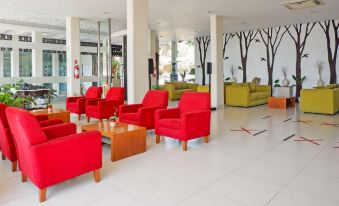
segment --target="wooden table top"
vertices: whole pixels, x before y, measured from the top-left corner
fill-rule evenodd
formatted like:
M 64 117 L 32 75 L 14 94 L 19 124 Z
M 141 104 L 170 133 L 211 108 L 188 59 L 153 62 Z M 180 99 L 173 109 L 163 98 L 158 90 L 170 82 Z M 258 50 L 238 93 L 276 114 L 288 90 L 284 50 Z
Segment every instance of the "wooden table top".
M 82 131 L 91 131 L 96 130 L 100 131 L 103 136 L 111 137 L 115 135 L 122 134 L 138 130 L 146 130 L 146 128 L 144 127 L 118 122 L 101 122 L 103 123 L 98 122 L 100 123 L 89 124 L 81 126 Z
M 45 115 L 59 113 L 68 113 L 70 112 L 62 109 L 53 108 L 50 112 L 48 109 L 42 109 L 32 110 L 31 113 L 35 115 Z

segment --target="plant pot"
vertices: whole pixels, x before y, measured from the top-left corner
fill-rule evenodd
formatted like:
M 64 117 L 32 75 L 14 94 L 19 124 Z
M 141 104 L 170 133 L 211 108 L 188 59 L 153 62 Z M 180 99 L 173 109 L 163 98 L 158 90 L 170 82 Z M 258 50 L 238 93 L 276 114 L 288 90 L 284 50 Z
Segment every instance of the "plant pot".
M 320 78 L 317 82 L 317 86 L 319 87 L 323 87 L 324 85 L 324 81 L 321 79 Z
M 289 80 L 287 79 L 283 79 L 282 81 L 282 85 L 283 87 L 287 87 L 289 84 Z
M 119 79 L 114 78 L 113 77 L 112 82 L 113 85 L 111 86 L 116 87 L 121 87 L 121 79 Z

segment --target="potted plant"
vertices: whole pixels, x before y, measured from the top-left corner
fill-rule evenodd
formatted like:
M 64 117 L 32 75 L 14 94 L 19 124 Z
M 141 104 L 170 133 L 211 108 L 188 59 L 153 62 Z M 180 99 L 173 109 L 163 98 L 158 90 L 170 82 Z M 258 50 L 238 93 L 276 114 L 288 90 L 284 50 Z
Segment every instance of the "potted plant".
M 122 65 L 118 60 L 114 59 L 112 61 L 112 73 L 111 75 L 113 87 L 120 87 L 121 85 L 120 66 L 121 67 Z
M 288 87 L 289 85 L 289 80 L 287 78 L 287 73 L 288 69 L 287 66 L 283 66 L 285 67 L 282 67 L 282 71 L 284 78 L 282 81 L 282 86 L 284 87 Z
M 235 66 L 233 65 L 231 65 L 229 69 L 231 76 L 230 80 L 231 82 L 235 82 L 236 84 L 237 80 L 236 77 L 235 77 L 237 69 L 233 67 Z
M 304 76 L 300 78 L 298 78 L 294 75 L 292 75 L 292 77 L 295 82 L 296 83 L 291 86 L 292 87 L 297 87 L 297 85 L 299 85 L 302 87 L 299 89 L 302 89 L 303 82 L 305 81 L 306 77 L 307 76 Z M 300 98 L 301 97 L 297 96 L 299 98 L 297 99 L 300 104 Z
M 9 106 L 15 107 L 24 108 L 26 104 L 30 103 L 35 104 L 34 100 L 30 97 L 18 97 L 15 95 L 17 88 L 18 90 L 17 85 L 2 85 L 4 86 L 0 86 L 0 102 Z
M 322 79 L 322 72 L 324 67 L 324 63 L 322 61 L 318 61 L 315 66 L 318 74 L 319 76 L 319 80 L 317 82 L 317 86 L 320 87 L 324 86 L 324 81 Z

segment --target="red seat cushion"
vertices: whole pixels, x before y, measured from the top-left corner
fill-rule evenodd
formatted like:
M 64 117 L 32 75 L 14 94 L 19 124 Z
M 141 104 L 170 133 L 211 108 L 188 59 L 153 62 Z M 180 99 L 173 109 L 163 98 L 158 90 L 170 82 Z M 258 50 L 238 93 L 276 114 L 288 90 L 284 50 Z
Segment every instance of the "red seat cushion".
M 164 127 L 174 129 L 179 129 L 177 130 L 181 129 L 181 119 L 160 119 L 158 123 L 159 127 Z
M 123 113 L 120 117 L 121 119 L 130 120 L 128 121 L 138 122 L 139 120 L 139 118 L 138 113 Z

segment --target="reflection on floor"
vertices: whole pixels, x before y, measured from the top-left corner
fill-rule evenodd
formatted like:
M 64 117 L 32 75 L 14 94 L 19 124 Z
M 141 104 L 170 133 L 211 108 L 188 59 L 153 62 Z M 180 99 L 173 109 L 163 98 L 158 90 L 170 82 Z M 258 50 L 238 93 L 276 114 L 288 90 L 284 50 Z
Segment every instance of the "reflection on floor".
M 110 162 L 110 151 L 108 145 L 103 145 L 103 158 L 102 181 L 98 184 L 94 183 L 90 173 L 52 187 L 48 188 L 47 201 L 44 205 L 129 205 L 190 205 L 265 206 L 280 206 L 295 205 L 300 206 L 339 205 L 338 189 L 339 185 L 339 130 L 337 126 L 339 122 L 339 115 L 332 116 L 300 113 L 294 109 L 285 110 L 269 109 L 266 105 L 247 109 L 229 107 L 212 113 L 212 131 L 210 143 L 206 144 L 201 139 L 188 142 L 188 152 L 182 152 L 180 142 L 164 137 L 160 145 L 156 145 L 153 132 L 148 132 L 148 152 L 116 163 Z M 7 205 L 39 205 L 37 189 L 30 183 L 21 183 L 19 173 L 10 173 L 10 164 L 6 161 L 0 161 L 0 204 Z M 72 116 L 72 120 L 77 123 L 76 116 Z M 82 123 L 86 122 L 83 116 Z

